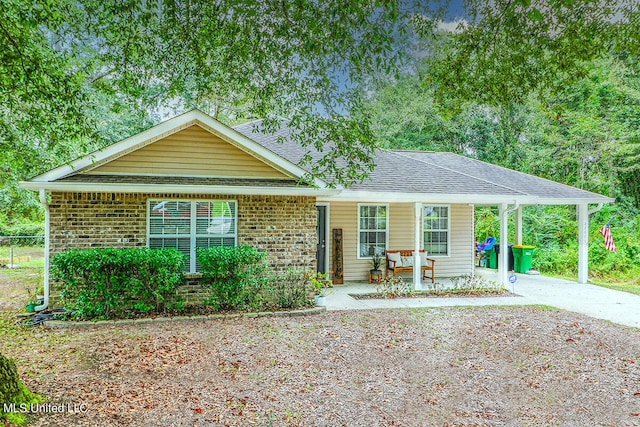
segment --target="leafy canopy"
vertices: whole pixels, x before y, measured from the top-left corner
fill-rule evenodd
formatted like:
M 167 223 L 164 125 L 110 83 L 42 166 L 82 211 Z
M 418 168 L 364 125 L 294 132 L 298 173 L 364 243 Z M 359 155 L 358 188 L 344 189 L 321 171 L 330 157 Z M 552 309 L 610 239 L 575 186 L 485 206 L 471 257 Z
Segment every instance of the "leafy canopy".
M 454 97 L 490 104 L 522 103 L 533 92 L 543 98 L 586 76 L 588 72 L 588 62 L 614 51 L 638 56 L 640 52 L 640 11 L 635 0 L 553 0 L 546 2 L 526 0 L 465 0 L 467 17 L 460 20 L 454 31 L 444 31 L 438 16 L 416 15 L 413 20 L 417 33 L 439 48 L 430 51 L 430 77 L 439 97 Z

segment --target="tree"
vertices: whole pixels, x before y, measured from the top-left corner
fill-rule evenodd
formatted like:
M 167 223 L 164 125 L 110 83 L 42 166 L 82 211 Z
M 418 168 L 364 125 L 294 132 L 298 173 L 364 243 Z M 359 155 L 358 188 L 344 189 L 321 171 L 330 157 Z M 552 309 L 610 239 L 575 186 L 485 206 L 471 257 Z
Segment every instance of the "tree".
M 261 131 L 274 132 L 283 124 L 293 129 L 292 138 L 308 148 L 312 144 L 325 156 L 313 166 L 313 173 L 341 185 L 360 180 L 373 168 L 371 157 L 374 144 L 367 117 L 363 113 L 363 84 L 379 75 L 391 75 L 401 63 L 404 26 L 398 25 L 409 13 L 393 2 L 371 1 L 304 1 L 288 2 L 249 0 L 173 0 L 108 2 L 93 0 L 24 1 L 6 0 L 0 10 L 0 192 L 0 204 L 9 217 L 36 217 L 40 211 L 33 194 L 21 190 L 16 183 L 129 135 L 168 115 L 198 107 L 229 124 L 248 119 L 264 118 Z
M 70 28 L 64 27 L 57 30 L 72 33 L 72 43 L 78 47 L 92 45 L 94 51 L 100 53 L 97 62 L 102 73 L 119 91 L 165 108 L 172 102 L 181 108 L 198 107 L 217 117 L 230 121 L 251 118 L 264 118 L 261 131 L 274 132 L 283 124 L 293 129 L 292 138 L 305 148 L 313 144 L 324 156 L 319 162 L 311 164 L 314 175 L 343 185 L 362 179 L 373 167 L 371 156 L 374 145 L 367 118 L 363 114 L 363 84 L 377 76 L 393 73 L 399 65 L 404 26 L 395 25 L 408 13 L 393 2 L 359 0 L 347 2 L 334 0 L 321 2 L 304 0 L 292 2 L 245 0 L 193 0 L 131 1 L 118 4 L 95 0 L 81 0 L 74 12 L 74 19 L 69 21 Z
M 95 149 L 126 136 L 117 123 L 127 123 L 129 133 L 150 123 L 144 110 L 134 106 L 114 92 L 110 82 L 100 79 L 95 72 L 91 46 L 75 49 L 69 43 L 70 35 L 65 32 L 69 27 L 70 11 L 75 10 L 77 3 L 64 1 L 28 3 L 16 0 L 4 1 L 0 13 L 0 204 L 2 212 L 1 222 L 39 219 L 41 208 L 33 194 L 18 187 L 18 182 L 75 158 L 89 150 Z
M 42 401 L 41 397 L 30 392 L 22 383 L 18 375 L 16 366 L 14 361 L 0 354 L 0 400 L 3 404 L 0 408 L 0 422 L 7 420 L 7 425 L 22 425 L 26 423 L 26 417 L 19 410 L 21 405 L 28 405 Z M 5 408 L 10 406 L 11 404 L 15 405 L 17 410 L 13 412 L 5 412 Z
M 558 91 L 588 74 L 589 61 L 605 56 L 610 52 L 624 52 L 637 57 L 640 53 L 640 13 L 634 0 L 556 0 L 545 2 L 526 0 L 466 0 L 466 19 L 461 20 L 453 32 L 441 30 L 440 21 L 432 16 L 416 15 L 414 22 L 417 32 L 432 43 L 449 47 L 432 51 L 429 58 L 432 83 L 439 97 L 456 97 L 484 104 L 505 105 L 511 103 L 523 103 L 533 92 L 543 98 Z

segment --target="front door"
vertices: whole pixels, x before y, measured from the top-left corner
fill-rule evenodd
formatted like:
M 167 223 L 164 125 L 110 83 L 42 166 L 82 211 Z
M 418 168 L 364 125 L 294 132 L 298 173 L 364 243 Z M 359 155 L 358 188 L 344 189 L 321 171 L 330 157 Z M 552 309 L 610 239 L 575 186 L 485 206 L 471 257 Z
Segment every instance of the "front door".
M 326 245 L 327 241 L 326 230 L 327 220 L 326 216 L 327 210 L 327 206 L 317 206 L 317 249 L 316 253 L 317 267 L 317 272 L 325 273 L 327 268 L 326 251 Z

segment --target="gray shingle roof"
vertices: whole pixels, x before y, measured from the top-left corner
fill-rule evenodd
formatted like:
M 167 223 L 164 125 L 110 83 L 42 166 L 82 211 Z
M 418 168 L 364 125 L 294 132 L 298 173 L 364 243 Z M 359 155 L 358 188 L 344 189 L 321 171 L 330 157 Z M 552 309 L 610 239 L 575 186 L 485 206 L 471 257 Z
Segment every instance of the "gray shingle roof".
M 352 184 L 347 190 L 355 191 L 432 194 L 437 195 L 461 195 L 486 196 L 487 202 L 493 197 L 504 197 L 540 199 L 542 203 L 568 203 L 587 202 L 592 203 L 613 201 L 607 197 L 566 185 L 448 152 L 432 152 L 377 149 L 375 155 L 375 168 L 367 180 L 361 183 Z M 257 128 L 260 122 L 251 122 L 233 128 L 278 155 L 297 164 L 308 150 L 314 160 L 323 156 L 311 147 L 302 147 L 287 138 L 291 131 L 285 127 L 272 135 L 263 134 Z M 280 136 L 285 140 L 281 143 L 277 142 Z

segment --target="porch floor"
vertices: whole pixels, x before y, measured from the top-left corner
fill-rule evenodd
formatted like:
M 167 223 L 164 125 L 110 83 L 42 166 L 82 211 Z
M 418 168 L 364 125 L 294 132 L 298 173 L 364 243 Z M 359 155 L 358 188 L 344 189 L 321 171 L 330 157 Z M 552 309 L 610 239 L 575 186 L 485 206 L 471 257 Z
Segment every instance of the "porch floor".
M 363 282 L 353 282 L 343 285 L 336 285 L 327 296 L 326 301 L 327 310 L 354 310 L 459 306 L 471 306 L 546 305 L 588 315 L 592 317 L 608 320 L 625 326 L 640 327 L 640 296 L 596 286 L 542 276 L 532 276 L 524 274 L 516 274 L 517 282 L 513 285 L 509 284 L 506 288 L 516 296 L 495 297 L 445 298 L 440 297 L 432 298 L 367 299 L 358 300 L 348 295 L 372 293 L 376 291 L 376 285 Z M 484 277 L 489 280 L 497 280 L 497 270 L 477 268 L 476 275 Z M 435 278 L 442 287 L 451 287 L 451 280 L 445 278 Z

